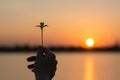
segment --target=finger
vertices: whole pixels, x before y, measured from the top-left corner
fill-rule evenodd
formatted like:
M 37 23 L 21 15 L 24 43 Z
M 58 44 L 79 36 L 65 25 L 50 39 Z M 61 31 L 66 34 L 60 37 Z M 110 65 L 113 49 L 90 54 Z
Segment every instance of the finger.
M 35 70 L 33 69 L 30 71 L 35 72 Z
M 28 57 L 27 60 L 29 62 L 35 61 L 36 57 L 37 56 L 30 56 L 32 57 Z
M 57 69 L 57 67 L 54 67 L 51 72 L 51 77 L 54 77 L 55 73 Z
M 51 74 L 51 79 L 52 80 L 52 79 L 55 75 L 55 72 Z
M 34 68 L 34 64 L 31 64 L 27 66 L 30 70 L 31 69 Z
M 51 64 L 51 68 L 53 69 L 50 70 L 56 70 L 57 66 L 57 62 L 58 64 L 57 60 L 52 63 L 54 64 Z
M 54 67 L 51 72 L 51 78 L 53 78 L 57 69 L 57 67 Z
M 59 61 L 55 60 L 51 62 L 51 65 L 55 66 L 59 63 L 57 62 Z
M 57 59 L 56 61 L 55 59 L 54 64 L 56 64 L 57 66 L 58 63 Z
M 43 48 L 44 53 L 46 53 L 46 57 L 49 58 L 57 59 L 56 58 L 56 56 L 52 53 L 54 52 L 52 52 L 48 49 L 44 47 Z

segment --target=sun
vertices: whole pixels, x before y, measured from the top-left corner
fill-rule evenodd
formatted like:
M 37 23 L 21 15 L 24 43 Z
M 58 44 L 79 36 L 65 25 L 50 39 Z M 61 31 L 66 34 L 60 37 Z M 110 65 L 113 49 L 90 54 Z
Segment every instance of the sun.
M 92 38 L 88 38 L 87 40 L 86 38 L 86 46 L 91 47 L 93 47 L 94 43 L 94 40 Z

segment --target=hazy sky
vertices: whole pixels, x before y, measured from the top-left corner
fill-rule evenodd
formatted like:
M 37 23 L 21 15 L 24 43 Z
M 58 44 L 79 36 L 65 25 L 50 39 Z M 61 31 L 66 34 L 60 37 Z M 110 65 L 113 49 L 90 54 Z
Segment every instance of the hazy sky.
M 46 27 L 44 30 L 45 35 L 44 39 L 45 45 L 60 45 L 71 46 L 69 45 L 78 46 L 84 46 L 85 39 L 90 37 L 94 39 L 95 41 L 95 46 L 105 46 L 114 44 L 116 41 L 120 42 L 120 0 L 0 0 L 0 45 L 15 45 L 19 44 L 21 45 L 25 44 L 36 45 L 40 44 L 40 32 L 39 28 L 34 27 L 40 23 L 38 22 L 44 21 L 50 27 Z

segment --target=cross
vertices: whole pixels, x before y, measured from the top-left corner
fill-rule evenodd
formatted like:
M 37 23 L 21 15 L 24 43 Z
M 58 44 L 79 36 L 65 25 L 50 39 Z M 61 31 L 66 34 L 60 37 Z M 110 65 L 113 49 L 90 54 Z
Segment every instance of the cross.
M 43 28 L 49 25 L 45 25 L 44 22 L 40 22 L 40 25 L 35 26 L 38 27 L 42 28 L 41 29 L 41 46 L 43 46 Z

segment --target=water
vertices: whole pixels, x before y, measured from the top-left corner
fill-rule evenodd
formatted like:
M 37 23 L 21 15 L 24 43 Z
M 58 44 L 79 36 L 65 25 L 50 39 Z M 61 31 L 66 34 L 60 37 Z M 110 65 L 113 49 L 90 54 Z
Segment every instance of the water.
M 56 54 L 58 62 L 57 68 L 58 67 L 56 74 L 53 80 L 120 80 L 120 54 L 114 54 L 116 53 L 108 54 L 107 52 L 100 54 L 102 53 L 90 53 L 76 52 L 72 53 L 71 51 L 71 54 L 66 53 L 62 54 Z M 27 57 L 30 56 L 35 55 L 34 53 L 24 54 L 18 53 L 16 54 L 13 53 L 9 54 L 0 54 L 0 80 L 35 80 L 34 78 L 34 74 L 29 70 L 28 70 L 26 66 L 29 64 L 26 60 Z

